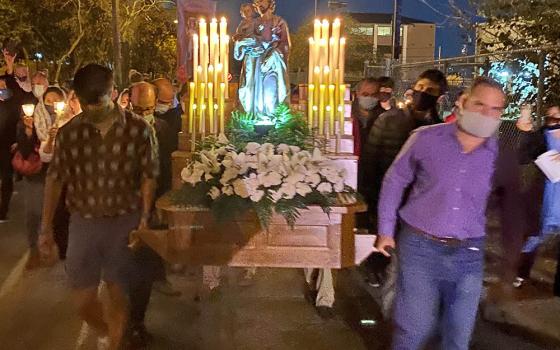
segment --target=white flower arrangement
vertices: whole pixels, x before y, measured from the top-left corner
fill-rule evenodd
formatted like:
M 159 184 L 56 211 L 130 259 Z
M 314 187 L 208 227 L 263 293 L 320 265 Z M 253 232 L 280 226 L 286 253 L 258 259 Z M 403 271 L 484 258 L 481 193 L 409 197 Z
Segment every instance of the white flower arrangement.
M 337 193 L 350 191 L 344 182 L 346 175 L 345 170 L 336 168 L 328 158 L 316 147 L 311 153 L 298 147 L 282 144 L 276 146 L 270 143 L 249 142 L 243 149 L 238 150 L 223 136 L 204 149 L 195 153 L 194 157 L 181 172 L 182 180 L 193 188 L 203 191 L 205 196 L 213 202 L 230 199 L 237 197 L 253 204 L 258 209 L 263 209 L 269 219 L 273 210 L 285 216 L 289 223 L 294 223 L 299 214 L 298 209 L 303 209 L 309 204 L 321 205 L 326 212 L 328 203 L 332 204 Z

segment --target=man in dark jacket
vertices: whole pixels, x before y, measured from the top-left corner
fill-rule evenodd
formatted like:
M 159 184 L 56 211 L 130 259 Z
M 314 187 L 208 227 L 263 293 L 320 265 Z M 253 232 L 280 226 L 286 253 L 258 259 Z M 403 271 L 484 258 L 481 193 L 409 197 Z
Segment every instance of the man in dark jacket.
M 173 86 L 169 80 L 165 78 L 161 78 L 153 81 L 153 83 L 157 89 L 157 102 L 154 115 L 158 118 L 165 121 L 169 125 L 170 131 L 172 134 L 172 146 L 173 150 L 178 150 L 178 135 L 182 128 L 182 121 L 181 117 L 183 112 L 180 104 L 173 108 L 173 104 L 175 97 Z
M 421 126 L 440 123 L 436 107 L 437 99 L 447 91 L 447 81 L 445 76 L 442 72 L 433 69 L 425 71 L 421 74 L 413 87 L 412 103 L 402 110 L 393 107 L 381 114 L 374 122 L 364 146 L 364 157 L 363 161 L 367 180 L 367 194 L 366 198 L 368 206 L 369 220 L 374 223 L 371 231 L 376 232 L 377 212 L 378 202 L 382 184 L 385 174 L 413 130 Z M 384 289 L 383 308 L 386 313 L 387 305 L 391 305 L 396 265 L 396 261 L 393 258 L 392 265 L 387 272 L 389 276 L 383 277 L 388 260 L 378 254 L 373 254 L 368 259 L 367 265 L 368 281 L 373 287 L 380 287 L 382 280 L 385 280 Z
M 447 91 L 447 81 L 445 75 L 440 71 L 433 69 L 424 72 L 420 75 L 413 88 L 413 103 L 404 110 L 393 108 L 381 114 L 373 124 L 364 147 L 368 158 L 367 162 L 370 169 L 368 180 L 372 187 L 373 195 L 370 205 L 377 206 L 377 200 L 384 175 L 409 136 L 411 131 L 422 126 L 440 123 L 436 107 L 437 99 Z

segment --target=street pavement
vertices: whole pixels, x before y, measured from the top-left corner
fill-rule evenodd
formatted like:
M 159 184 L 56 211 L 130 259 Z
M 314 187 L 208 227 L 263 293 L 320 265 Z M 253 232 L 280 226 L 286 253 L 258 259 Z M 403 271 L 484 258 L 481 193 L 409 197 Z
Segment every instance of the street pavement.
M 195 297 L 200 276 L 199 269 L 193 268 L 182 274 L 169 276 L 175 287 L 184 293 L 179 297 L 169 297 L 154 293 L 146 322 L 148 329 L 154 337 L 149 349 L 164 350 L 174 349 L 205 350 L 257 350 L 272 349 L 276 350 L 387 349 L 390 338 L 390 326 L 382 321 L 379 309 L 356 269 L 342 270 L 337 276 L 337 293 L 336 318 L 324 322 L 302 296 L 303 273 L 295 269 L 259 269 L 253 285 L 246 287 L 238 286 L 239 269 L 230 269 L 217 296 L 197 302 Z M 13 208 L 12 223 L 0 225 L 0 292 L 0 349 L 19 350 L 73 350 L 83 327 L 74 312 L 67 288 L 63 264 L 30 272 L 22 271 L 21 264 L 26 247 L 22 212 L 21 199 L 16 195 Z M 527 350 L 560 349 L 553 344 L 514 328 L 502 326 L 479 320 L 471 349 L 481 350 L 512 349 Z M 94 335 L 89 332 L 84 350 L 94 349 Z M 362 320 L 372 320 L 374 324 L 362 325 Z

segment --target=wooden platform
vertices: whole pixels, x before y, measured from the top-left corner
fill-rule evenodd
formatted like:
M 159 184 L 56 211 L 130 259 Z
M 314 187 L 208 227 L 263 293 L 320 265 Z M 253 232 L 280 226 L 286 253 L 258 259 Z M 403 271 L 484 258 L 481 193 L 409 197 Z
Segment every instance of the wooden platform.
M 208 210 L 201 208 L 182 208 L 172 205 L 166 197 L 158 200 L 157 207 L 168 214 L 170 230 L 150 230 L 137 232 L 138 237 L 166 260 L 172 263 L 182 263 L 192 265 L 224 265 L 244 267 L 255 266 L 299 268 L 304 267 L 339 268 L 354 266 L 373 251 L 373 235 L 355 235 L 353 231 L 355 213 L 366 210 L 365 204 L 359 203 L 354 205 L 333 207 L 330 215 L 325 214 L 318 206 L 303 211 L 293 230 L 286 223 L 283 217 L 275 215 L 268 229 L 262 229 L 255 213 L 249 213 L 245 216 L 236 220 L 220 224 L 216 222 Z

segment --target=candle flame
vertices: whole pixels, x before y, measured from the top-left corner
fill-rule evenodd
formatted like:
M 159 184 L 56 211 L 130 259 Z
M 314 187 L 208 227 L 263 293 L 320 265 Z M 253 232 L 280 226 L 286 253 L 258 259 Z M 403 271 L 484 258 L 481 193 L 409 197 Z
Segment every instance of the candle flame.
M 330 70 L 329 66 L 325 66 L 324 68 L 324 72 L 327 73 L 331 72 L 330 71 Z
M 340 40 L 340 44 L 345 44 L 346 42 L 346 38 L 344 37 L 343 36 Z
M 217 19 L 216 18 L 212 18 L 211 22 L 214 24 L 217 23 Z
M 319 66 L 316 66 L 314 69 L 314 73 L 319 74 L 321 70 Z
M 221 18 L 220 22 L 223 23 L 227 23 L 227 19 L 225 17 L 221 17 Z
M 319 108 L 315 105 L 312 107 L 313 111 L 317 111 L 318 109 Z
M 219 104 L 214 104 L 214 109 L 217 110 L 219 106 L 217 105 Z

